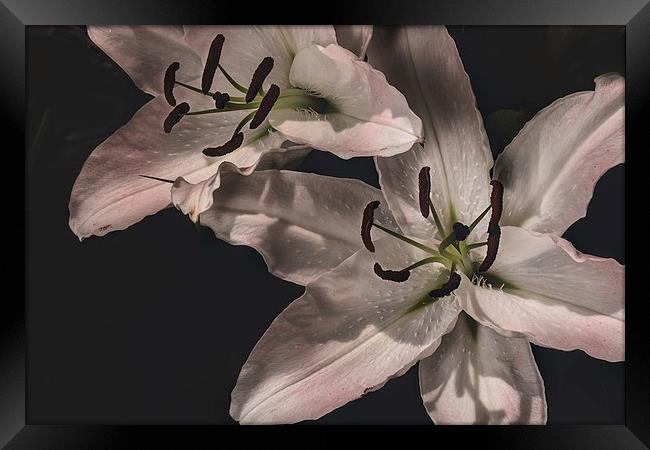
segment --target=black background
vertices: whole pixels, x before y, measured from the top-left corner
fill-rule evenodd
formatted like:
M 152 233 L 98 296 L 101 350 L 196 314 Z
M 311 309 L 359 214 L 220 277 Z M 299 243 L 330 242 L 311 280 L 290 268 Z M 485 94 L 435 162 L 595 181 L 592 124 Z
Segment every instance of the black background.
M 252 347 L 276 315 L 303 290 L 268 274 L 260 256 L 248 247 L 233 247 L 216 239 L 207 229 L 196 229 L 187 218 L 171 208 L 126 230 L 79 242 L 67 226 L 67 201 L 74 180 L 88 154 L 148 100 L 113 62 L 90 42 L 82 27 L 29 27 L 27 38 L 27 165 L 28 421 L 35 423 L 233 423 L 228 415 L 229 397 L 239 370 Z M 624 32 L 622 27 L 451 27 L 476 95 L 496 155 L 530 116 L 556 98 L 580 90 L 593 89 L 593 77 L 611 70 L 624 74 Z M 624 418 L 624 364 L 612 364 L 592 359 L 582 353 L 533 348 L 546 387 L 550 423 L 622 423 Z M 587 218 L 579 221 L 564 234 L 580 251 L 623 261 L 623 165 L 607 173 L 598 184 Z M 321 423 L 429 423 L 418 392 L 417 371 L 413 368 L 404 376 L 324 417 Z M 300 170 L 358 178 L 376 185 L 376 175 L 370 159 L 343 161 L 322 152 L 312 152 Z

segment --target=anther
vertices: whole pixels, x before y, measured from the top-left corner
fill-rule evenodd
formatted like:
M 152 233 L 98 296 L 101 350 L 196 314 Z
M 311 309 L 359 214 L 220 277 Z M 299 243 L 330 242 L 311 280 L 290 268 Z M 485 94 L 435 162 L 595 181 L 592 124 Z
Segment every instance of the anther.
M 255 115 L 250 124 L 251 129 L 257 128 L 264 120 L 268 115 L 273 107 L 280 94 L 280 90 L 278 86 L 272 83 L 267 93 L 262 100 L 258 109 Z
M 173 62 L 175 63 L 170 64 L 166 70 L 164 76 L 164 95 L 166 99 L 170 106 L 176 106 L 176 100 L 173 93 L 175 82 L 176 71 L 179 69 L 180 65 L 178 62 Z
M 393 270 L 384 270 L 379 263 L 374 263 L 374 271 L 377 276 L 384 280 L 392 281 L 397 282 L 403 282 L 407 280 L 410 275 L 410 271 L 406 270 L 401 270 L 397 271 Z
M 494 262 L 496 258 L 498 250 L 500 240 L 501 230 L 499 225 L 489 226 L 488 232 L 487 247 L 486 256 L 482 262 L 478 269 L 479 272 L 486 272 L 491 266 Z
M 255 97 L 258 93 L 262 87 L 263 83 L 273 68 L 274 62 L 273 58 L 269 57 L 265 57 L 256 69 L 254 73 L 248 90 L 246 94 L 245 99 L 246 103 L 250 103 Z
M 463 241 L 466 239 L 470 232 L 470 228 L 462 223 L 457 222 L 453 224 L 453 230 L 454 236 L 456 241 Z
M 361 229 L 361 235 L 364 245 L 369 251 L 375 253 L 375 248 L 371 236 L 371 230 L 374 220 L 374 210 L 380 205 L 380 201 L 373 201 L 368 203 L 364 210 L 363 215 Z
M 210 90 L 217 67 L 218 67 L 225 38 L 222 34 L 218 34 L 213 40 L 210 47 L 202 76 L 201 85 L 203 94 L 207 94 Z
M 180 121 L 183 116 L 189 112 L 190 108 L 189 103 L 183 102 L 173 108 L 172 110 L 164 121 L 163 128 L 165 133 L 170 133 L 173 127 Z
M 492 211 L 488 227 L 488 229 L 498 226 L 502 213 L 503 201 L 503 195 L 504 189 L 503 185 L 500 181 L 496 180 L 492 180 L 490 184 L 492 185 L 492 189 L 490 199 L 491 207 Z
M 431 184 L 430 175 L 430 167 L 423 167 L 419 173 L 419 203 L 420 209 L 422 216 L 426 218 L 429 216 L 430 208 L 429 209 L 430 195 Z
M 223 156 L 232 152 L 241 146 L 243 142 L 244 136 L 242 132 L 238 132 L 226 143 L 218 147 L 212 147 L 204 149 L 202 153 L 207 156 L 212 157 L 216 157 Z
M 224 109 L 226 105 L 230 100 L 230 97 L 228 93 L 215 92 L 212 97 L 214 98 L 216 108 L 220 109 Z
M 439 288 L 433 290 L 428 293 L 431 298 L 438 298 L 446 296 L 453 292 L 453 291 L 459 287 L 461 280 L 461 276 L 457 273 L 453 272 L 450 276 L 449 280 Z

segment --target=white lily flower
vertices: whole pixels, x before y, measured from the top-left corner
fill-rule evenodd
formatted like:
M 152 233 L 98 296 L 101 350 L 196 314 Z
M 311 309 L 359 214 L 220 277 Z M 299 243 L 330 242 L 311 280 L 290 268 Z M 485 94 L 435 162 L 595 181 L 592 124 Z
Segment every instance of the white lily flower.
M 96 148 L 86 162 L 74 186 L 70 201 L 70 228 L 81 238 L 123 229 L 172 204 L 194 219 L 212 204 L 212 192 L 219 187 L 222 169 L 248 174 L 257 168 L 273 167 L 302 156 L 311 148 L 329 151 L 343 158 L 373 155 L 393 155 L 407 150 L 422 138 L 422 122 L 409 108 L 404 96 L 387 83 L 384 76 L 361 59 L 372 33 L 369 27 L 341 27 L 342 38 L 356 54 L 339 46 L 333 26 L 285 27 L 202 26 L 176 27 L 125 26 L 109 27 L 90 26 L 88 31 L 90 38 L 127 72 L 139 88 L 155 97 L 138 111 L 131 120 Z M 170 198 L 170 186 L 163 181 L 174 181 Z
M 215 195 L 214 205 L 199 218 L 223 240 L 256 247 L 276 276 L 307 286 L 305 292 L 277 317 L 249 355 L 232 393 L 231 416 L 242 423 L 290 423 L 319 417 L 379 387 L 420 361 L 420 387 L 425 406 L 434 423 L 545 423 L 547 410 L 543 383 L 528 343 L 564 350 L 580 349 L 597 358 L 616 362 L 624 359 L 624 267 L 614 260 L 580 254 L 560 236 L 572 222 L 584 216 L 597 179 L 611 167 L 623 161 L 623 78 L 614 74 L 597 77 L 595 91 L 581 92 L 561 98 L 535 115 L 497 160 L 490 188 L 491 157 L 479 112 L 454 42 L 443 27 L 408 27 L 393 31 L 375 30 L 368 56 L 407 97 L 425 123 L 425 144 L 398 156 L 376 159 L 382 191 L 355 181 L 287 171 L 262 171 L 243 180 L 228 180 Z M 360 248 L 359 226 L 365 248 Z

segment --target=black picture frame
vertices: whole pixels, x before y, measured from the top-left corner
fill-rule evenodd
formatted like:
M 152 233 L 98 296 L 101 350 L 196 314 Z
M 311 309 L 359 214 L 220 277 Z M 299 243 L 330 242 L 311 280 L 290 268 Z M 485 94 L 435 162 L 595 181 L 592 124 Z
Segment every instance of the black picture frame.
M 284 23 L 347 23 L 400 24 L 437 23 L 451 25 L 624 25 L 626 33 L 626 204 L 632 204 L 634 191 L 631 187 L 642 179 L 633 175 L 640 165 L 639 156 L 645 148 L 642 139 L 646 133 L 650 91 L 650 5 L 647 0 L 555 0 L 537 1 L 503 0 L 410 1 L 368 0 L 349 2 L 331 0 L 319 6 L 317 16 L 301 2 L 293 1 L 254 7 L 237 2 L 126 0 L 57 0 L 3 0 L 0 6 L 0 43 L 3 63 L 0 83 L 3 137 L 10 142 L 4 150 L 15 152 L 14 168 L 25 162 L 19 150 L 25 142 L 25 27 L 31 25 L 128 24 Z M 626 345 L 626 412 L 624 425 L 561 425 L 541 427 L 416 427 L 407 432 L 380 428 L 351 430 L 362 442 L 372 445 L 399 436 L 403 444 L 416 439 L 431 439 L 431 444 L 456 438 L 460 441 L 492 442 L 502 448 L 637 449 L 650 445 L 650 356 L 648 327 L 645 323 L 645 297 L 632 295 L 632 288 L 644 281 L 635 259 L 635 250 L 626 240 L 626 257 L 633 260 L 627 264 Z M 176 427 L 140 427 L 49 425 L 34 425 L 25 422 L 25 295 L 28 285 L 16 273 L 17 294 L 5 294 L 2 316 L 2 338 L 0 356 L 0 443 L 11 449 L 72 448 L 199 448 L 198 442 L 213 446 L 228 437 L 247 442 L 250 438 L 245 428 L 204 426 Z M 286 433 L 301 433 L 297 444 L 308 442 L 323 446 L 337 442 L 341 427 L 272 427 L 254 431 L 258 438 L 285 441 Z M 627 207 L 626 211 L 627 237 L 643 236 L 638 219 L 632 216 L 639 209 Z M 16 270 L 25 269 L 24 254 L 13 256 L 11 265 Z M 8 211 L 13 218 L 5 221 L 12 233 L 20 232 L 14 211 Z M 12 185 L 25 186 L 20 174 Z M 8 209 L 17 209 L 12 203 Z

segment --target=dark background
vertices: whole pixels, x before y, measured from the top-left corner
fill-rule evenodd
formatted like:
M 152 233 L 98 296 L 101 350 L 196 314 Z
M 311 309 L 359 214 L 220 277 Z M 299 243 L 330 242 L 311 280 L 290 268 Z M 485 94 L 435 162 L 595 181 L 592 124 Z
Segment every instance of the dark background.
M 87 38 L 84 27 L 29 27 L 27 35 L 27 333 L 27 418 L 30 423 L 233 423 L 228 414 L 230 394 L 239 370 L 257 340 L 276 315 L 304 289 L 269 275 L 261 257 L 251 248 L 231 246 L 216 239 L 208 229 L 198 229 L 174 208 L 161 212 L 124 231 L 79 242 L 67 226 L 67 204 L 72 185 L 90 151 L 126 121 L 149 97 L 134 86 L 127 75 Z M 530 117 L 555 99 L 576 91 L 593 89 L 593 77 L 611 70 L 624 74 L 624 27 L 450 27 L 471 81 L 496 156 Z M 624 366 L 592 359 L 580 351 L 564 352 L 533 347 L 546 388 L 550 423 L 624 423 Z M 564 234 L 580 251 L 624 262 L 623 209 L 624 168 L 618 165 L 599 181 L 587 215 Z M 419 396 L 416 366 L 408 374 L 322 418 L 320 423 L 430 423 Z M 344 161 L 323 152 L 312 152 L 299 170 L 359 178 L 377 186 L 373 163 L 367 158 Z

